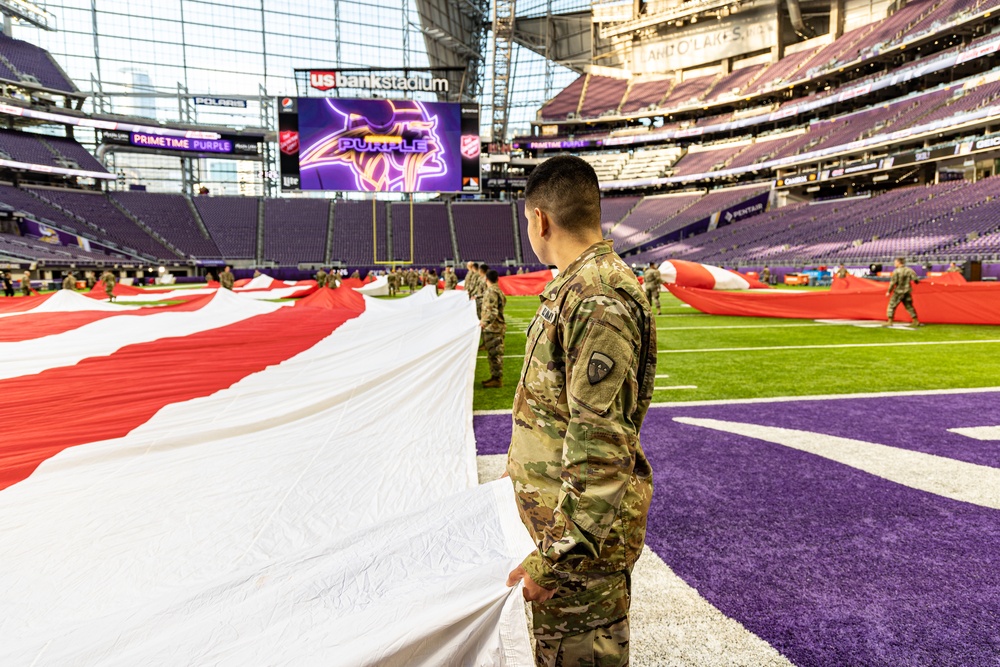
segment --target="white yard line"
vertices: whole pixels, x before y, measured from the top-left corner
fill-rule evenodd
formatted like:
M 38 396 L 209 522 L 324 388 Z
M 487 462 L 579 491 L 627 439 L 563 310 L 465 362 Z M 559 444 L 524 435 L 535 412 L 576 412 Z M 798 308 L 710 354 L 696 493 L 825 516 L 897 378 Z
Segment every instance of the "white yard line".
M 1000 510 L 1000 469 L 887 445 L 807 431 L 712 419 L 675 417 L 676 422 L 757 439 L 813 454 L 854 468 L 896 483 L 943 497 Z
M 885 343 L 861 343 L 845 344 L 778 346 L 741 347 L 689 349 L 665 350 L 658 350 L 658 354 L 708 353 L 725 352 L 776 351 L 811 349 L 875 348 L 886 347 L 913 346 L 956 345 L 989 344 L 995 344 L 1000 343 L 999 339 L 988 339 L 984 340 L 960 341 L 920 341 Z
M 967 427 L 947 429 L 949 431 L 970 438 L 985 441 L 1000 441 L 1000 425 L 994 426 Z
M 697 389 L 698 387 L 694 385 L 679 385 L 677 386 L 668 386 L 654 387 L 654 391 L 670 390 L 693 389 Z
M 657 327 L 657 331 L 674 331 L 697 330 L 707 330 L 748 329 L 761 329 L 782 328 L 805 327 L 820 327 L 826 325 L 814 323 L 793 323 L 789 324 L 771 324 L 749 325 L 733 325 L 711 326 L 673 327 Z
M 845 394 L 829 394 L 776 397 L 729 399 L 716 399 L 692 401 L 684 401 L 652 403 L 649 407 L 664 408 L 731 405 L 792 402 L 822 400 L 840 400 L 874 398 L 886 398 L 912 396 L 925 396 L 976 393 L 1000 393 L 1000 386 L 979 388 L 924 390 L 912 390 L 892 392 L 876 392 Z

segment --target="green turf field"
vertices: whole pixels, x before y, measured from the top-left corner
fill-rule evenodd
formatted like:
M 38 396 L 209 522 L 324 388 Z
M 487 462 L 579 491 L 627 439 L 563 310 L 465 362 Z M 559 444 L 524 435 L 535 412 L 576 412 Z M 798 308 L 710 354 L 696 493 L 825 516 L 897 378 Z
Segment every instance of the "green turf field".
M 658 357 L 655 402 L 957 388 L 1000 385 L 1000 327 L 953 325 L 931 325 L 917 329 L 889 329 L 821 324 L 808 320 L 733 317 L 704 315 L 668 295 L 662 295 L 663 315 L 657 317 Z M 506 312 L 508 324 L 503 389 L 481 389 L 480 382 L 490 376 L 484 352 L 480 351 L 477 366 L 474 409 L 510 409 L 520 372 L 525 342 L 525 332 L 539 303 L 538 297 L 509 297 Z

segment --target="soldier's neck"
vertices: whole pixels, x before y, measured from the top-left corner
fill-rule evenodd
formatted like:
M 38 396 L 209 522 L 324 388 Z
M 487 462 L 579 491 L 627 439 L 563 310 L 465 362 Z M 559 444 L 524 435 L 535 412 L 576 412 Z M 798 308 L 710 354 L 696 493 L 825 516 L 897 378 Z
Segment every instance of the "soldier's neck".
M 604 239 L 599 232 L 595 234 L 587 234 L 583 236 L 566 236 L 551 246 L 552 258 L 560 273 L 562 273 L 591 246 Z

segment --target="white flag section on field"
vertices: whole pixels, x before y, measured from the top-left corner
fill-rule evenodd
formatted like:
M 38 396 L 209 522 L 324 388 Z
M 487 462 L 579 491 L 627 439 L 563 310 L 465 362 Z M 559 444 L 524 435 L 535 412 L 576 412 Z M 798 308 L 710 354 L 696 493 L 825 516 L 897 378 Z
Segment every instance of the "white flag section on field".
M 362 287 L 354 288 L 357 292 L 370 296 L 389 296 L 388 277 L 384 275 L 380 276 L 376 276 L 375 280 L 364 285 Z
M 211 395 L 168 405 L 124 437 L 70 447 L 43 462 L 30 476 L 0 492 L 0 665 L 288 664 L 437 666 L 452 665 L 529 666 L 532 662 L 520 588 L 507 589 L 505 577 L 533 547 L 516 513 L 512 489 L 507 479 L 477 487 L 470 398 L 479 330 L 473 306 L 465 298 L 436 298 L 428 289 L 395 303 L 366 299 L 366 310 L 308 349 Z

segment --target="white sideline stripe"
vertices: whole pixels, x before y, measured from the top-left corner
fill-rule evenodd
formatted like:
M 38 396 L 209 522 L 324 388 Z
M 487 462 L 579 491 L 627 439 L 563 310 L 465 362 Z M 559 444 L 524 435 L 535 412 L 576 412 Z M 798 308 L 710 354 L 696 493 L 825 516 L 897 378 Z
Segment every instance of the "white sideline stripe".
M 912 346 L 957 345 L 984 344 L 993 344 L 1000 343 L 1000 339 L 986 339 L 970 341 L 928 341 L 881 343 L 827 344 L 786 346 L 737 347 L 723 348 L 684 349 L 670 350 L 658 350 L 657 354 L 706 353 L 729 352 L 764 351 L 776 351 L 810 349 L 874 348 L 883 347 Z
M 968 427 L 948 429 L 948 431 L 974 439 L 985 441 L 1000 441 L 1000 425 L 995 426 Z
M 793 667 L 791 663 L 772 646 L 711 604 L 700 593 L 681 578 L 654 552 L 646 546 L 634 567 L 630 616 L 631 648 L 631 664 L 635 667 L 647 667 L 667 665 L 753 665 L 757 667 Z
M 1000 469 L 886 445 L 807 431 L 703 418 L 675 417 L 676 422 L 758 439 L 816 455 L 905 486 L 951 499 L 1000 510 Z
M 762 329 L 781 328 L 804 327 L 818 327 L 824 325 L 813 323 L 792 323 L 788 324 L 772 324 L 750 325 L 734 325 L 712 326 L 674 327 L 657 327 L 657 331 L 674 331 L 697 330 L 707 330 L 748 329 Z
M 668 378 L 671 376 L 668 374 L 659 374 L 655 376 L 657 380 L 658 379 Z
M 677 386 L 668 386 L 654 387 L 654 391 L 672 390 L 691 389 L 697 389 L 698 387 L 694 385 L 679 385 Z
M 478 410 L 473 410 L 473 416 L 477 416 L 498 415 L 505 414 L 510 415 L 512 411 L 511 407 L 506 409 L 500 409 Z
M 651 403 L 650 408 L 663 408 L 728 405 L 758 404 L 824 400 L 840 400 L 874 398 L 886 398 L 912 396 L 925 396 L 1000 392 L 1000 386 L 993 387 L 940 389 L 932 390 L 912 390 L 893 392 L 880 392 L 804 395 L 798 396 L 726 399 L 712 399 L 693 401 L 684 401 Z

